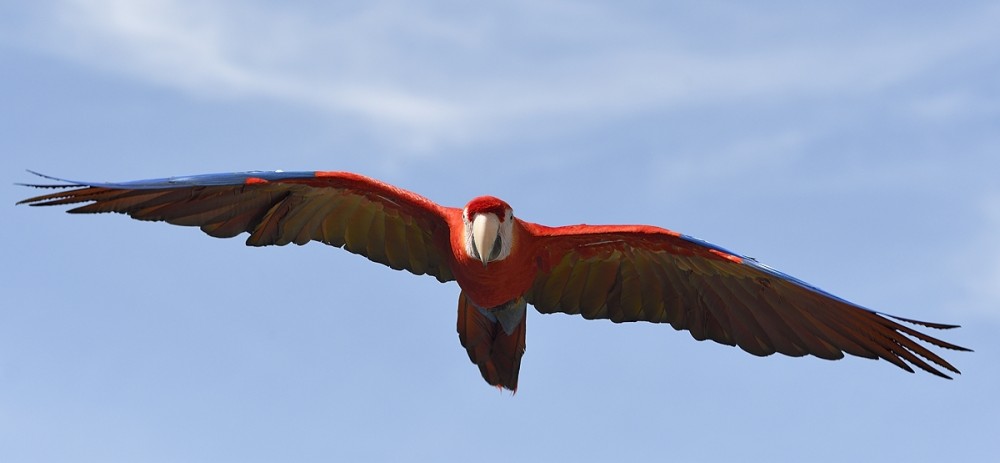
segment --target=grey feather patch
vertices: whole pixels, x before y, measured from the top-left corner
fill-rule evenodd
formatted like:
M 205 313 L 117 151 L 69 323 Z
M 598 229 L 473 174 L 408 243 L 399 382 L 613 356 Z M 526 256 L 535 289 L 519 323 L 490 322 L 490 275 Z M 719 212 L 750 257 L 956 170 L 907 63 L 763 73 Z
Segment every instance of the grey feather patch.
M 492 322 L 499 322 L 506 335 L 511 335 L 523 319 L 526 313 L 527 300 L 522 297 L 493 308 L 487 309 L 477 306 L 476 307 L 484 316 Z

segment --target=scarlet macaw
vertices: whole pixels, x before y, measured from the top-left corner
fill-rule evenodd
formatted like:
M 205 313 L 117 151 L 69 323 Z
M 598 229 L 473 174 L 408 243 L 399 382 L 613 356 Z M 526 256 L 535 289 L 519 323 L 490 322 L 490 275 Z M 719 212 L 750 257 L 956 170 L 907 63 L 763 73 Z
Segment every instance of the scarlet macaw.
M 526 304 L 543 313 L 561 312 L 620 322 L 643 321 L 671 324 L 676 330 L 688 330 L 696 340 L 712 339 L 762 357 L 777 352 L 791 356 L 813 355 L 825 359 L 840 359 L 845 353 L 873 359 L 881 358 L 913 373 L 907 362 L 933 374 L 950 378 L 929 362 L 955 373 L 960 371 L 913 339 L 960 352 L 968 349 L 936 339 L 894 320 L 942 330 L 958 326 L 904 319 L 861 307 L 751 259 L 701 240 L 666 229 L 641 225 L 581 225 L 549 227 L 515 218 L 508 203 L 491 196 L 474 197 L 463 209 L 441 206 L 422 196 L 361 175 L 343 172 L 271 172 L 256 171 L 110 183 L 78 182 L 38 175 L 64 183 L 53 185 L 27 185 L 44 188 L 72 188 L 18 202 L 38 206 L 88 203 L 67 211 L 73 213 L 118 212 L 140 219 L 197 227 L 213 237 L 228 238 L 248 231 L 247 246 L 299 244 L 316 241 L 343 248 L 395 269 L 433 276 L 442 282 L 456 280 L 460 288 L 457 329 L 460 341 L 488 384 L 516 391 L 520 362 L 525 349 Z

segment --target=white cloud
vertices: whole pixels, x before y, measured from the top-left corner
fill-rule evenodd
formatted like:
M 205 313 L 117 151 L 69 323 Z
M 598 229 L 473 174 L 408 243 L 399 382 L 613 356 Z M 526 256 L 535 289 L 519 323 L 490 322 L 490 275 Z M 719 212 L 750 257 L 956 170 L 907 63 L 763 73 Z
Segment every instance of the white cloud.
M 927 31 L 926 25 L 888 32 L 881 26 L 805 43 L 764 42 L 697 48 L 664 25 L 596 6 L 557 2 L 519 2 L 500 7 L 462 7 L 460 3 L 419 8 L 408 2 L 367 2 L 354 9 L 338 6 L 308 13 L 280 3 L 268 5 L 239 2 L 187 2 L 179 0 L 63 0 L 42 27 L 50 33 L 47 47 L 81 62 L 201 96 L 263 98 L 367 121 L 375 130 L 386 131 L 415 148 L 479 139 L 521 127 L 533 127 L 546 118 L 598 117 L 657 108 L 674 108 L 739 99 L 760 99 L 832 92 L 862 92 L 903 80 L 956 53 L 997 37 L 995 9 Z M 779 31 L 794 20 L 780 17 L 771 21 Z
M 326 39 L 328 43 L 296 43 L 296 29 L 301 26 L 306 37 L 320 38 L 321 30 L 308 30 L 315 25 L 301 24 L 302 18 L 286 17 L 283 21 L 278 12 L 245 10 L 233 11 L 238 5 L 183 4 L 168 0 L 73 0 L 65 3 L 59 18 L 63 50 L 104 68 L 126 72 L 148 81 L 203 95 L 263 97 L 322 110 L 353 114 L 390 126 L 402 126 L 415 131 L 434 130 L 455 121 L 458 109 L 447 102 L 407 90 L 403 85 L 360 78 L 326 77 L 310 68 L 309 59 L 322 59 L 323 50 L 345 42 L 332 37 Z M 286 47 L 293 57 L 291 63 L 282 53 Z M 344 74 L 348 76 L 357 69 L 348 69 Z M 273 21 L 276 26 L 265 26 Z

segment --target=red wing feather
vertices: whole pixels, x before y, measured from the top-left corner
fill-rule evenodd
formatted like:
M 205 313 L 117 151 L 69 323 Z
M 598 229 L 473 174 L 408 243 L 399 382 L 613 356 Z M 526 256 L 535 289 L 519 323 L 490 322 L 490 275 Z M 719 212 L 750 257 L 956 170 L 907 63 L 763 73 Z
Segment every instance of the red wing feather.
M 117 212 L 141 220 L 164 221 L 172 224 L 198 227 L 213 237 L 232 237 L 244 232 L 250 233 L 247 244 L 254 246 L 297 244 L 316 241 L 340 247 L 396 269 L 405 269 L 417 274 L 431 274 L 442 282 L 453 280 L 447 214 L 460 214 L 460 210 L 443 207 L 419 195 L 357 174 L 342 172 L 248 172 L 232 174 L 214 174 L 117 183 L 71 182 L 61 185 L 33 185 L 54 188 L 68 188 L 54 193 L 30 198 L 20 202 L 36 206 L 83 204 L 69 211 L 75 213 Z

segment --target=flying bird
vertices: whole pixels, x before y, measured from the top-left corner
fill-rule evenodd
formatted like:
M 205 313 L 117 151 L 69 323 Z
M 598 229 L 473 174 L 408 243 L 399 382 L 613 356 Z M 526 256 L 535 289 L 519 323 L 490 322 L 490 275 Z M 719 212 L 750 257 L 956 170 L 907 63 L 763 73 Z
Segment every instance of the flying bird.
M 519 219 L 507 203 L 493 196 L 475 197 L 462 208 L 444 207 L 424 197 L 365 176 L 346 172 L 254 171 L 108 183 L 71 181 L 35 174 L 61 183 L 28 186 L 60 190 L 18 202 L 35 206 L 79 204 L 68 213 L 124 213 L 136 219 L 198 227 L 212 237 L 227 238 L 248 232 L 247 246 L 298 244 L 317 241 L 348 250 L 395 269 L 433 276 L 441 282 L 456 281 L 459 287 L 457 332 L 461 344 L 488 384 L 516 391 L 521 360 L 525 350 L 526 307 L 529 303 L 542 313 L 578 314 L 588 319 L 609 319 L 616 323 L 641 321 L 670 324 L 675 330 L 687 330 L 696 340 L 713 340 L 762 357 L 775 353 L 840 360 L 845 354 L 887 361 L 911 373 L 911 364 L 933 374 L 951 379 L 944 371 L 961 372 L 921 343 L 964 352 L 970 350 L 932 337 L 908 325 L 945 330 L 956 326 L 896 317 L 859 306 L 745 256 L 675 231 L 646 225 L 578 225 L 550 227 Z

